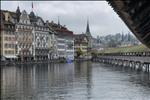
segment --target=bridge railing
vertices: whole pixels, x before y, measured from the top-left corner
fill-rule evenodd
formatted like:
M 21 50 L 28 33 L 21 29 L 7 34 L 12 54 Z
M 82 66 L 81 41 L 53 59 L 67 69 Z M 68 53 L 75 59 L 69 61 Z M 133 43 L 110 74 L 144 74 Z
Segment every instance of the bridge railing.
M 96 56 L 135 56 L 140 57 L 138 56 L 146 57 L 144 56 L 149 57 L 150 57 L 150 52 L 125 52 L 123 53 L 100 53 Z

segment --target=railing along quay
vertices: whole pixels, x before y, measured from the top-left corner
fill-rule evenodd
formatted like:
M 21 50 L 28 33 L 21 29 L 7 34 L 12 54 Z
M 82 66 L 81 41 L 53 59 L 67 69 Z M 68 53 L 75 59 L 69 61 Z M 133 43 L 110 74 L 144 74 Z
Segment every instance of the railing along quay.
M 150 72 L 150 52 L 128 52 L 124 53 L 111 53 L 103 54 L 99 54 L 93 57 L 93 61 L 104 63 L 115 65 L 123 66 L 127 66 L 134 69 L 147 72 Z
M 58 59 L 53 59 L 49 60 L 45 60 L 31 61 L 2 61 L 0 62 L 0 66 L 8 66 L 17 65 L 20 64 L 18 65 L 23 64 L 33 64 L 46 63 L 59 63 L 61 61 Z

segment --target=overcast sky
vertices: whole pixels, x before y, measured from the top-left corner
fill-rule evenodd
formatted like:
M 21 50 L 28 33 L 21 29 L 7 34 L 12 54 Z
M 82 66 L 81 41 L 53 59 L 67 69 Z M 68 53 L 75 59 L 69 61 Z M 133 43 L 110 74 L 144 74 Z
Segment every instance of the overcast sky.
M 43 18 L 43 20 L 47 20 L 52 21 L 52 20 L 57 23 L 58 21 L 58 17 L 59 15 L 60 23 L 60 24 L 65 25 L 76 34 L 81 34 L 79 33 L 85 32 L 86 28 L 87 20 L 89 17 L 90 29 L 92 36 L 96 37 L 98 35 L 102 36 L 103 35 L 121 33 L 123 32 L 128 34 L 129 30 L 124 23 L 113 10 L 108 4 L 106 1 L 33 1 L 34 9 L 35 14 Z M 21 10 L 21 11 L 25 9 L 28 13 L 30 13 L 32 9 L 32 1 L 2 1 L 1 4 L 1 9 L 5 10 L 16 11 L 18 4 Z

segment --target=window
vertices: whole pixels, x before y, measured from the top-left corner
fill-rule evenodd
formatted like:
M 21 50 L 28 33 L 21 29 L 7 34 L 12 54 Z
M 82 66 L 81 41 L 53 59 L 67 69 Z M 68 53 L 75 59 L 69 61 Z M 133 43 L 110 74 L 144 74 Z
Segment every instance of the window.
M 15 44 L 12 44 L 12 48 L 15 48 Z
M 5 47 L 6 48 L 8 48 L 8 44 L 6 42 Z
M 46 37 L 46 41 L 48 41 L 48 39 L 50 38 Z
M 5 52 L 6 55 L 8 53 L 6 49 Z
M 14 54 L 14 51 L 12 51 L 12 54 Z
M 19 45 L 20 49 L 22 45 L 21 46 L 21 42 Z
M 61 49 L 65 49 L 65 46 L 63 45 L 58 45 L 58 48 Z
M 10 49 L 12 45 L 11 44 L 7 44 L 9 45 L 9 47 Z
M 9 37 L 9 41 L 11 41 L 11 37 Z
M 22 20 L 20 20 L 20 23 L 22 23 Z
M 5 37 L 5 40 L 8 40 L 8 37 Z

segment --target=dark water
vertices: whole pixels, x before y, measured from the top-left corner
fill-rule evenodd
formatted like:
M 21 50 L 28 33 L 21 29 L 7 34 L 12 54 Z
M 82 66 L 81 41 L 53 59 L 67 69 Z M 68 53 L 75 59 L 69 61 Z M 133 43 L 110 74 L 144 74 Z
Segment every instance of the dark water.
M 150 75 L 149 75 L 145 73 L 133 71 L 131 69 L 118 67 L 96 63 L 86 62 L 81 62 L 83 63 L 61 64 L 42 64 L 28 65 L 10 66 L 2 67 L 1 70 L 1 94 L 2 100 L 150 100 Z

